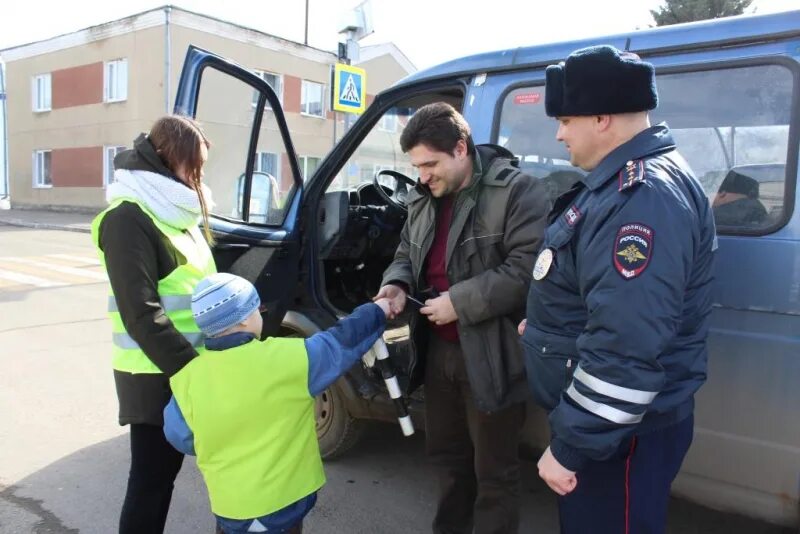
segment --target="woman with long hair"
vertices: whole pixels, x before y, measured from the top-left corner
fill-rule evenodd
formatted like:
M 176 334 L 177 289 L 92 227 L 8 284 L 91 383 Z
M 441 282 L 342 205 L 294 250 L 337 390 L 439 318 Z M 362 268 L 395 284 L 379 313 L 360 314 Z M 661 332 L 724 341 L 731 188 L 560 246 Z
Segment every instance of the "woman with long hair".
M 204 165 L 208 156 L 209 141 L 197 122 L 183 116 L 165 116 L 156 121 L 148 134 L 141 134 L 134 142 L 133 148 L 116 155 L 114 182 L 108 186 L 106 196 L 110 206 L 96 217 L 92 225 L 92 236 L 110 280 L 109 312 L 113 329 L 112 363 L 119 404 L 119 424 L 130 425 L 131 464 L 119 530 L 121 534 L 163 533 L 175 480 L 184 457 L 168 443 L 163 432 L 163 410 L 170 398 L 169 378 L 195 357 L 204 340 L 191 314 L 191 295 L 197 281 L 216 271 L 209 245 L 211 241 L 208 213 L 212 206 L 210 192 L 202 182 Z M 205 237 L 198 225 L 202 219 Z

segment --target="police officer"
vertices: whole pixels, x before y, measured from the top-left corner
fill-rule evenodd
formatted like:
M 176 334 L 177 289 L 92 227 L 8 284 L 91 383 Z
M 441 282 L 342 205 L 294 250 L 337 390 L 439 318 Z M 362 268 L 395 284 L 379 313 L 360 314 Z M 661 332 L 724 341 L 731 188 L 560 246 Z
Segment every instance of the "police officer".
M 678 152 L 667 124 L 650 125 L 648 111 L 658 106 L 653 65 L 607 45 L 577 50 L 563 63 L 546 68 L 546 113 L 559 121 L 557 139 L 565 143 L 572 163 L 589 173 L 555 202 L 535 265 L 527 305 L 527 319 L 519 325 L 526 360 L 528 381 L 537 402 L 548 411 L 552 440 L 538 463 L 540 477 L 558 494 L 561 529 L 566 533 L 664 532 L 669 490 L 692 440 L 694 395 L 705 379 L 715 235 L 712 213 L 705 193 Z

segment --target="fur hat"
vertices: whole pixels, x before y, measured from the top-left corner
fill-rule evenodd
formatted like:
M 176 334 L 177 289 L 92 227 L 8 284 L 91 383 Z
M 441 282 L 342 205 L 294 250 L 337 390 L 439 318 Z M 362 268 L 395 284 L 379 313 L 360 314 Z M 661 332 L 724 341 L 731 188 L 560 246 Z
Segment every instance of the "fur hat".
M 227 273 L 216 273 L 203 278 L 196 287 L 193 293 L 191 301 L 191 308 L 195 321 L 205 335 L 211 337 L 215 336 L 242 322 L 255 311 L 259 309 L 260 299 L 256 290 L 250 282 L 240 277 Z
M 720 193 L 725 192 L 741 194 L 745 195 L 749 198 L 759 198 L 759 183 L 754 179 L 748 176 L 741 174 L 734 170 L 730 170 L 723 181 L 718 190 Z
M 615 114 L 646 111 L 656 108 L 658 101 L 655 79 L 655 71 L 652 64 L 642 61 L 636 54 L 620 51 L 608 44 L 580 49 L 570 54 L 566 61 L 555 65 L 548 66 L 546 70 L 546 82 L 545 107 L 547 115 L 552 117 Z

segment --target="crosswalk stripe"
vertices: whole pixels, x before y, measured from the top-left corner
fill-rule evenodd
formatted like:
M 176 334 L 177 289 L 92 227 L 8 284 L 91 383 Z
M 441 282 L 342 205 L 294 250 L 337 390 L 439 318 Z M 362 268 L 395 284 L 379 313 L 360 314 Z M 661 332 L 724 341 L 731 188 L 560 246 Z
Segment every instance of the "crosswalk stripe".
M 66 260 L 83 265 L 100 266 L 101 264 L 100 260 L 95 257 L 86 257 L 67 254 L 49 254 L 45 256 L 48 257 L 62 259 Z
M 14 257 L 3 257 L 2 260 L 20 264 L 27 265 L 74 276 L 75 276 L 97 280 L 107 280 L 106 274 L 78 268 L 62 266 L 40 261 L 34 260 L 28 258 Z
M 31 285 L 39 287 L 58 287 L 68 285 L 67 283 L 61 282 L 57 282 L 43 278 L 38 277 L 6 270 L 0 268 L 0 278 L 10 281 L 22 284 Z M 4 260 L 9 258 L 3 258 Z

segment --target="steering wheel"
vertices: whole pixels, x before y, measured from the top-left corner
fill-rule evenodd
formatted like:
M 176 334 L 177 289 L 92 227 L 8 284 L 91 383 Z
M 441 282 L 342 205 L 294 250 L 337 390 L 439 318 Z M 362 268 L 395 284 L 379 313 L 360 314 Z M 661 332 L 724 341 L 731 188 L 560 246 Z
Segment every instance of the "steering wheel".
M 417 186 L 414 180 L 402 173 L 392 170 L 384 169 L 374 174 L 373 183 L 378 194 L 390 206 L 398 210 L 407 211 L 406 199 L 410 188 Z M 382 176 L 389 176 L 395 180 L 396 185 L 391 195 L 386 192 L 385 186 L 380 184 L 379 179 Z

